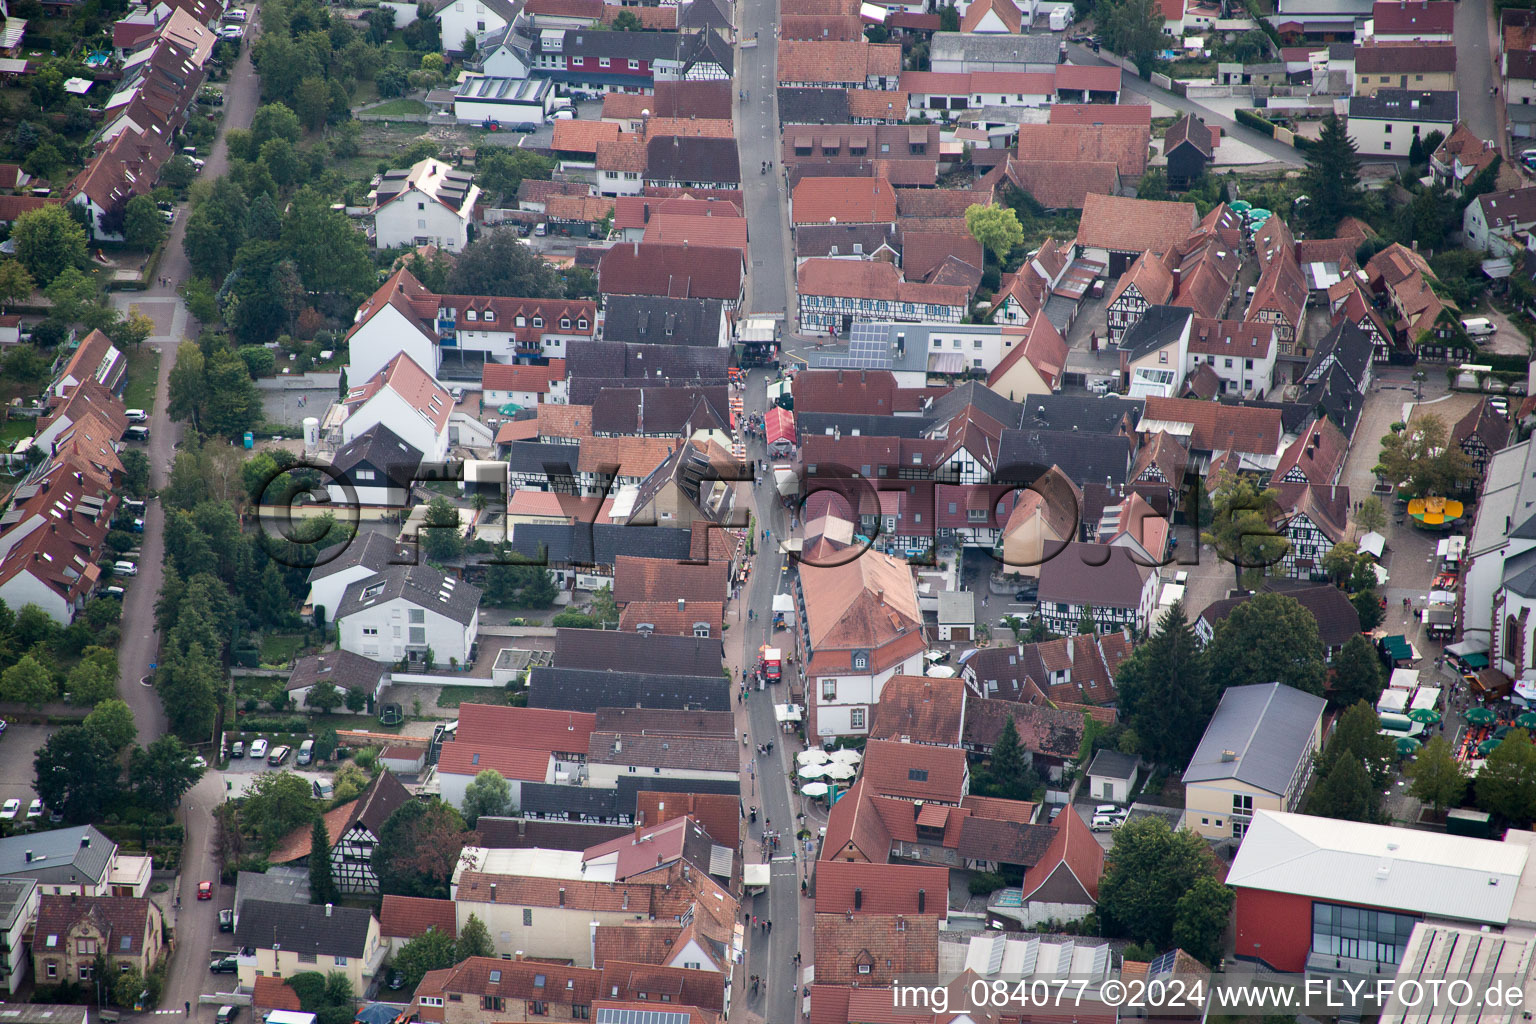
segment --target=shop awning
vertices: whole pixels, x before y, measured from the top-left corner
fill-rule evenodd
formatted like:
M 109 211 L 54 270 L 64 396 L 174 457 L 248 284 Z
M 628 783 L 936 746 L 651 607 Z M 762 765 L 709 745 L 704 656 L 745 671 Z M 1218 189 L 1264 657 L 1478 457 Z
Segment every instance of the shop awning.
M 1489 664 L 1489 659 L 1487 653 L 1483 652 L 1477 652 L 1466 655 L 1461 658 L 1462 663 L 1470 669 L 1477 669 L 1486 668 Z
M 794 446 L 797 442 L 794 414 L 788 410 L 776 406 L 768 409 L 765 415 L 765 428 L 766 440 L 769 445 L 784 444 Z

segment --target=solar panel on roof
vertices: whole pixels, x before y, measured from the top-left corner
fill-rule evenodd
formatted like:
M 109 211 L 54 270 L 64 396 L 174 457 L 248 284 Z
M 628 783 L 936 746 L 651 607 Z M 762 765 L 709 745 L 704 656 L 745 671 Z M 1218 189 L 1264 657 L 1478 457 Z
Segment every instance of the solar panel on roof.
M 604 1007 L 596 1010 L 596 1024 L 688 1024 L 690 1017 L 689 1013 L 666 1011 L 659 1011 Z
M 1148 973 L 1148 978 L 1164 974 L 1171 974 L 1175 966 L 1177 950 L 1173 950 L 1156 957 L 1149 966 Z

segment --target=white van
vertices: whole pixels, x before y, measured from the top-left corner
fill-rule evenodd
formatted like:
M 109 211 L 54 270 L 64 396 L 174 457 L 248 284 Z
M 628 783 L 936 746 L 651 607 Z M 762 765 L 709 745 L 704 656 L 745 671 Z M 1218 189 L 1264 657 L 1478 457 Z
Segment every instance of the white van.
M 1461 322 L 1464 331 L 1470 336 L 1475 338 L 1493 336 L 1496 332 L 1496 327 L 1489 319 L 1482 317 L 1465 318 Z
M 308 765 L 313 759 L 313 751 L 314 743 L 313 739 L 306 739 L 301 745 L 298 752 L 296 760 L 296 765 Z

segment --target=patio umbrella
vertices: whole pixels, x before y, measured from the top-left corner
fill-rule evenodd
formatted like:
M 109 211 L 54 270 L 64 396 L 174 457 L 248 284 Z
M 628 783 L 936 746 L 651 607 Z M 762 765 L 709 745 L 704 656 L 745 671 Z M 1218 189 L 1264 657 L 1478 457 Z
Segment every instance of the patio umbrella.
M 801 793 L 806 796 L 815 798 L 824 797 L 829 793 L 830 787 L 825 782 L 811 782 L 801 786 Z
M 827 776 L 826 765 L 801 765 L 798 770 L 799 776 L 804 779 L 818 779 Z
M 1403 736 L 1396 739 L 1395 744 L 1398 755 L 1403 757 L 1410 756 L 1417 752 L 1421 745 L 1420 741 L 1412 737 Z
M 1468 722 L 1477 725 L 1488 725 L 1496 721 L 1497 715 L 1493 710 L 1485 707 L 1476 707 L 1466 713 L 1465 717 Z
M 834 751 L 830 754 L 830 760 L 837 763 L 852 764 L 857 764 L 862 760 L 863 756 L 861 752 L 857 750 L 849 748 L 841 748 Z
M 802 765 L 820 764 L 826 762 L 827 758 L 827 753 L 820 748 L 810 748 L 800 752 L 796 756 L 797 764 Z
M 821 766 L 824 777 L 839 780 L 848 780 L 854 778 L 857 774 L 857 768 L 853 765 L 836 762 Z
M 1500 745 L 1501 741 L 1496 739 L 1490 739 L 1484 741 L 1478 745 L 1477 751 L 1480 757 L 1487 757 Z
M 1520 728 L 1528 730 L 1536 729 L 1536 712 L 1526 712 L 1515 718 L 1515 725 Z
M 1440 722 L 1442 717 L 1439 712 L 1431 708 L 1416 708 L 1408 711 L 1407 716 L 1410 720 L 1428 725 L 1432 725 Z

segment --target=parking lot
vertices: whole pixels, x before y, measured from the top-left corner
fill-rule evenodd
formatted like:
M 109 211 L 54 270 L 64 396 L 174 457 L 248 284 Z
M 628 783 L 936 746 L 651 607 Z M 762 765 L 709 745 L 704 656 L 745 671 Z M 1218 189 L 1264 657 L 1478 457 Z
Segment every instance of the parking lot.
M 36 795 L 33 788 L 34 772 L 33 760 L 35 753 L 58 727 L 45 725 L 11 724 L 0 738 L 0 802 L 13 798 L 20 800 L 23 816 L 28 804 Z

